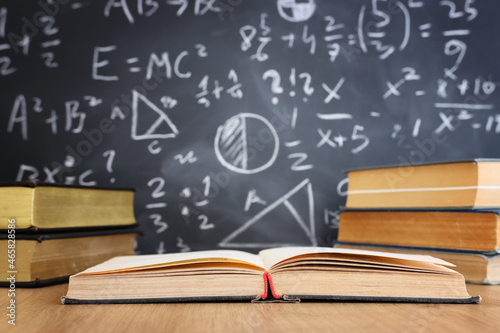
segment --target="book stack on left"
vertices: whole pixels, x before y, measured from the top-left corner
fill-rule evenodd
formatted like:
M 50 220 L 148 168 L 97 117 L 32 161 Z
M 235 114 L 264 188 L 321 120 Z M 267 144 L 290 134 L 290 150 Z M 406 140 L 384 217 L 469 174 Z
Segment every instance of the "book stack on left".
M 492 159 L 476 159 L 476 160 L 433 163 L 422 165 L 385 167 L 350 171 L 346 209 L 340 213 L 340 223 L 337 247 L 376 250 L 380 251 L 430 255 L 455 264 L 456 270 L 463 274 L 468 282 L 500 285 L 500 160 Z
M 0 286 L 34 287 L 67 282 L 70 275 L 77 273 L 117 255 L 133 255 L 135 242 L 138 231 L 133 208 L 134 190 L 85 187 L 27 181 L 0 185 L 0 252 L 3 259 L 0 263 Z

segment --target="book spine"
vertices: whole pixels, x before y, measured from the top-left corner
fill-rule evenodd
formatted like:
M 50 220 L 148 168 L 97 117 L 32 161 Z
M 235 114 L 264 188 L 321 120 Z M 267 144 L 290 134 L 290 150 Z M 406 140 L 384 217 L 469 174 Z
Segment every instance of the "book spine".
M 276 299 L 280 299 L 282 297 L 281 296 L 276 294 L 274 288 L 274 287 L 271 276 L 269 272 L 265 272 L 263 275 L 264 283 L 264 293 L 260 295 L 261 299 L 263 299 L 263 300 L 267 299 L 269 295 L 269 290 L 271 293 L 272 297 Z

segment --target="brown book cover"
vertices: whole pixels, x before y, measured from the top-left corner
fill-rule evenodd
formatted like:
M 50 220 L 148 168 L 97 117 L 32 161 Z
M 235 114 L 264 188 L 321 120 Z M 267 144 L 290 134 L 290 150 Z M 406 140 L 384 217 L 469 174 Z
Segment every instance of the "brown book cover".
M 474 160 L 438 162 L 414 165 L 398 165 L 346 170 L 349 179 L 346 204 L 346 208 L 427 208 L 438 207 L 443 208 L 466 209 L 474 208 L 481 209 L 500 207 L 500 159 L 474 159 Z
M 0 233 L 0 251 L 6 254 L 6 258 L 0 264 L 0 287 L 9 287 L 13 281 L 16 287 L 38 287 L 67 282 L 70 276 L 115 256 L 122 255 L 130 255 L 134 253 L 135 239 L 140 232 L 136 224 L 127 228 L 122 227 L 69 232 L 43 233 L 39 232 L 25 233 L 15 233 L 15 238 L 9 237 L 8 233 Z

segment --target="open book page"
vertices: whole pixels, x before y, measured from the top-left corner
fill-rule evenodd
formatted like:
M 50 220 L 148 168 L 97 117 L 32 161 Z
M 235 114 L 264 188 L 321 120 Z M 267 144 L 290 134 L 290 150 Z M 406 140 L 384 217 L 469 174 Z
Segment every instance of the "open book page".
M 408 261 L 407 265 L 411 266 L 415 265 L 420 266 L 419 263 L 425 266 L 429 264 L 435 264 L 445 266 L 454 266 L 454 265 L 443 260 L 427 255 L 414 255 L 394 253 L 383 252 L 363 250 L 336 248 L 322 247 L 284 247 L 280 248 L 268 249 L 259 252 L 265 266 L 268 271 L 274 266 L 282 262 L 298 256 L 320 254 L 324 254 L 358 256 L 360 261 L 365 261 L 368 259 L 379 260 L 385 258 L 390 261 L 400 262 L 403 261 Z
M 77 275 L 87 275 L 144 269 L 168 267 L 198 263 L 224 263 L 224 262 L 248 264 L 254 266 L 258 270 L 264 271 L 264 264 L 259 256 L 247 252 L 227 250 L 215 250 L 211 251 L 204 251 L 181 253 L 176 253 L 156 255 L 122 256 L 113 258 L 100 264 L 90 268 Z

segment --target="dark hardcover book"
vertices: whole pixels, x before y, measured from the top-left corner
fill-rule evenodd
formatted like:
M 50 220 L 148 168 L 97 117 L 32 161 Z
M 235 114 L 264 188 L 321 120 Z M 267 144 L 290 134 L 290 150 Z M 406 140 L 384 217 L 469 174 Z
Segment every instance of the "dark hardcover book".
M 75 274 L 88 268 L 118 255 L 130 255 L 134 254 L 135 239 L 140 230 L 134 225 L 127 228 L 112 228 L 63 233 L 16 233 L 16 230 L 8 230 L 12 232 L 0 234 L 0 251 L 6 254 L 6 258 L 0 262 L 0 286 L 10 286 L 13 282 L 16 287 L 36 287 L 59 283 L 67 282 L 69 276 Z

